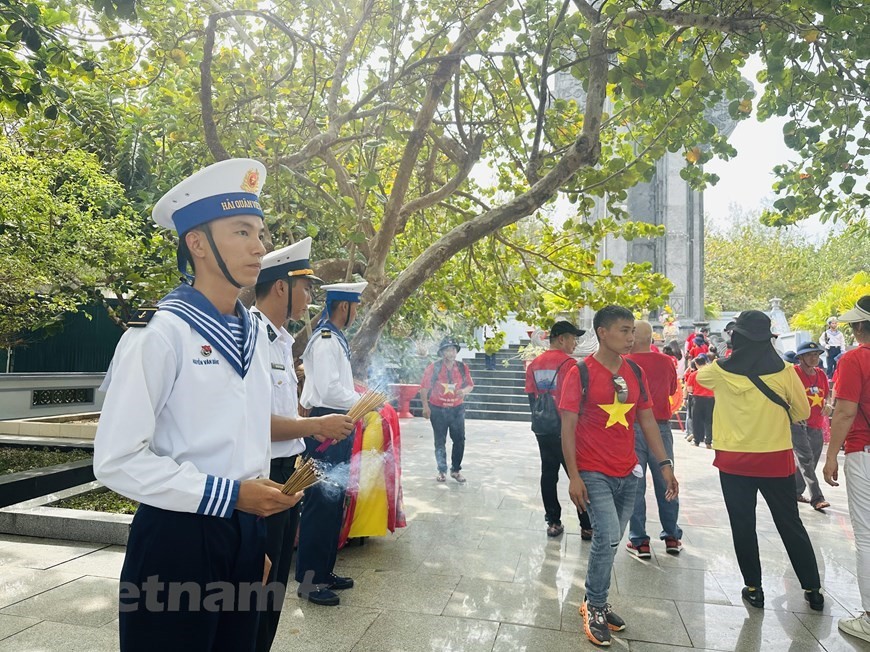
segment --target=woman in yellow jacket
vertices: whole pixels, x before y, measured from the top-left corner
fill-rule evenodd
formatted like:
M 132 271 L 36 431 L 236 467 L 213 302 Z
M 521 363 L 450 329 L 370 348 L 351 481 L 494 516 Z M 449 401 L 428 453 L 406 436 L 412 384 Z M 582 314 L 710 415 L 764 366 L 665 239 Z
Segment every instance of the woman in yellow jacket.
M 816 558 L 806 530 L 800 519 L 794 493 L 795 462 L 789 424 L 807 419 L 810 412 L 804 388 L 793 367 L 784 363 L 773 347 L 769 316 L 759 311 L 743 311 L 736 320 L 732 336 L 732 356 L 701 368 L 697 376 L 698 382 L 713 390 L 716 401 L 713 418 L 715 461 L 730 522 L 734 547 L 745 585 L 741 595 L 750 605 L 760 608 L 765 604 L 756 529 L 756 504 L 758 491 L 767 503 L 780 536 L 811 609 L 822 610 L 824 602 Z

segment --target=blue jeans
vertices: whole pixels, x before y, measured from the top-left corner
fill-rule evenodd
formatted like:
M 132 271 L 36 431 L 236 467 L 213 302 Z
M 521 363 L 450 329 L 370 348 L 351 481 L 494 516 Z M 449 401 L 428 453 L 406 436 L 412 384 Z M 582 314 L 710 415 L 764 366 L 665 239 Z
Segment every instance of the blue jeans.
M 593 533 L 585 586 L 588 603 L 593 606 L 602 607 L 607 603 L 613 560 L 632 512 L 635 500 L 637 479 L 633 474 L 623 477 L 613 477 L 597 472 L 581 471 L 580 475 L 586 487 L 590 503 L 587 507 L 592 521 Z
M 660 467 L 649 451 L 639 424 L 635 423 L 634 427 L 635 439 L 635 450 L 639 463 L 643 470 L 643 476 L 639 479 L 633 513 L 630 520 L 629 537 L 632 543 L 636 546 L 650 538 L 646 531 L 646 472 L 648 467 L 653 480 L 653 484 L 658 507 L 659 519 L 663 528 L 659 539 L 670 537 L 681 539 L 683 533 L 677 522 L 679 510 L 679 500 L 667 501 L 665 495 L 667 488 Z M 673 460 L 673 436 L 669 423 L 659 423 L 659 428 L 667 457 Z
M 447 473 L 446 442 L 448 431 L 453 444 L 452 448 L 450 472 L 460 472 L 464 454 L 465 440 L 465 406 L 463 404 L 455 407 L 446 407 L 430 406 L 430 420 L 433 430 L 436 462 L 439 473 Z

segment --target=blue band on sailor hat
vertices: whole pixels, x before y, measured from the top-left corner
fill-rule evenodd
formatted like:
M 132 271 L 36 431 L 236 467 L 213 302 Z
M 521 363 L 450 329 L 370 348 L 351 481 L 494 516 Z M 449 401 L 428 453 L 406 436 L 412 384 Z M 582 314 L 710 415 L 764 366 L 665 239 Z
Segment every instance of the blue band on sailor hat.
M 339 301 L 345 301 L 358 303 L 361 301 L 359 293 L 346 291 L 332 290 L 328 290 L 326 293 L 326 302 Z
M 250 193 L 239 192 L 203 198 L 179 209 L 172 214 L 172 219 L 178 233 L 182 234 L 199 225 L 221 218 L 242 214 L 254 215 L 263 218 L 264 216 L 257 195 Z

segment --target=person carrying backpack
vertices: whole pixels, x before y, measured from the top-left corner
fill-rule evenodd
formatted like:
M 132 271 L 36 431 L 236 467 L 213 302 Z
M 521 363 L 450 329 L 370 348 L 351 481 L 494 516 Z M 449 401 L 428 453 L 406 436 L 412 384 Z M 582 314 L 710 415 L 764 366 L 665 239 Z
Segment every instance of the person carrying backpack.
M 465 439 L 465 410 L 464 399 L 473 390 L 474 384 L 466 364 L 455 359 L 461 347 L 454 338 L 444 337 L 437 351 L 441 359 L 429 365 L 424 372 L 420 393 L 423 406 L 423 416 L 431 421 L 435 443 L 435 454 L 438 472 L 436 478 L 437 482 L 445 482 L 447 473 L 446 440 L 448 431 L 453 442 L 450 473 L 451 477 L 459 483 L 465 483 L 466 479 L 460 472 L 464 453 Z
M 561 522 L 561 507 L 557 493 L 560 466 L 565 469 L 561 439 L 561 422 L 557 409 L 559 393 L 566 373 L 574 361 L 570 354 L 574 351 L 577 341 L 585 332 L 567 321 L 557 321 L 549 331 L 550 349 L 541 354 L 530 363 L 526 371 L 525 390 L 528 395 L 532 417 L 532 430 L 536 436 L 541 459 L 541 474 L 540 485 L 547 526 L 547 536 L 554 537 L 561 535 L 565 530 Z M 588 514 L 578 509 L 582 540 L 592 540 L 592 529 Z
M 563 453 L 569 477 L 569 496 L 578 508 L 589 511 L 594 531 L 585 583 L 586 595 L 580 609 L 586 635 L 595 645 L 611 645 L 611 631 L 623 631 L 626 622 L 614 612 L 607 601 L 614 558 L 634 508 L 638 478 L 642 473 L 635 450 L 634 422 L 640 422 L 650 454 L 662 470 L 666 486 L 666 500 L 677 498 L 679 488 L 673 470 L 673 460 L 668 459 L 653 411 L 646 379 L 640 367 L 624 356 L 631 352 L 635 337 L 634 315 L 624 307 L 611 305 L 598 310 L 593 319 L 593 326 L 600 345 L 597 352 L 572 366 L 566 375 L 560 396 L 559 408 L 562 422 Z

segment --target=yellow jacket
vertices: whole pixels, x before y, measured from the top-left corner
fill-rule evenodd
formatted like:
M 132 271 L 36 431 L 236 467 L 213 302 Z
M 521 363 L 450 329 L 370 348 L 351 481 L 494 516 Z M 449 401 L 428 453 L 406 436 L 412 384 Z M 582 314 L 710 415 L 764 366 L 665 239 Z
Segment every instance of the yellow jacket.
M 787 364 L 781 372 L 760 376 L 762 380 L 790 406 L 788 417 L 782 407 L 769 399 L 754 385 L 748 377 L 727 372 L 716 362 L 699 368 L 696 380 L 714 391 L 715 405 L 713 417 L 714 449 L 735 452 L 773 452 L 792 448 L 789 417 L 792 423 L 809 418 L 810 412 L 805 390 L 793 366 Z

